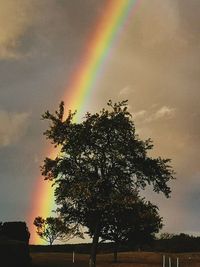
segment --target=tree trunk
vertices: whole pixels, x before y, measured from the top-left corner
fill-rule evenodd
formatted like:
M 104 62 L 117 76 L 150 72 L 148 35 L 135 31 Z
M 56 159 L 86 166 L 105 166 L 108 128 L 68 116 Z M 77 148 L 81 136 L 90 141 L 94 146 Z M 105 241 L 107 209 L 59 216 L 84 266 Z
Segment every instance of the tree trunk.
M 96 226 L 93 238 L 90 257 L 89 263 L 89 267 L 96 267 L 96 257 L 98 245 L 100 230 L 100 223 L 99 221 L 96 225 Z
M 114 244 L 114 254 L 113 252 L 114 259 L 115 264 L 116 263 L 118 259 L 118 243 L 117 240 Z

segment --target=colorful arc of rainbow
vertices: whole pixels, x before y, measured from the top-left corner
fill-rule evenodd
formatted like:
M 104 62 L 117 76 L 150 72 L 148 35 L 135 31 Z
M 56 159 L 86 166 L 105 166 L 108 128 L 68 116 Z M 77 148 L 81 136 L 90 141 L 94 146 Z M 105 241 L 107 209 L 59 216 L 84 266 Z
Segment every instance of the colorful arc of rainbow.
M 64 99 L 66 109 L 77 110 L 77 114 L 76 121 L 83 115 L 82 111 L 84 107 L 90 99 L 90 94 L 95 90 L 95 86 L 105 70 L 105 65 L 111 55 L 111 53 L 114 48 L 121 33 L 124 29 L 126 25 L 137 9 L 140 0 L 108 0 L 105 8 L 105 12 L 99 19 L 96 24 L 96 26 L 91 36 L 88 40 L 86 47 L 77 69 L 71 77 L 69 84 L 66 89 L 66 93 Z M 33 221 L 36 216 L 46 217 L 51 215 L 51 212 L 54 207 L 54 200 L 53 189 L 49 183 L 43 181 L 43 177 L 39 177 L 32 197 L 32 209 L 31 214 L 28 214 L 28 222 L 31 235 L 30 243 L 35 244 L 41 243 L 41 241 L 35 232 Z M 59 150 L 49 151 L 48 156 L 54 159 L 58 151 Z

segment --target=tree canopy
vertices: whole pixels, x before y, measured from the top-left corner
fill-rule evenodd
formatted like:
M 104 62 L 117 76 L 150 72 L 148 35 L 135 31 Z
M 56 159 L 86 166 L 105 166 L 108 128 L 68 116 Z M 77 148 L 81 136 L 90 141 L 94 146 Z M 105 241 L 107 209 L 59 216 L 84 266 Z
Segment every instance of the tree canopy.
M 110 241 L 114 242 L 113 246 L 114 256 L 114 261 L 117 262 L 117 254 L 120 244 L 126 244 L 130 247 L 134 248 L 140 248 L 144 244 L 150 244 L 154 240 L 155 236 L 163 226 L 162 219 L 159 215 L 158 211 L 158 207 L 149 202 L 145 201 L 143 198 L 137 197 L 133 203 L 127 208 L 120 210 L 117 207 L 112 211 L 111 216 L 107 216 L 104 220 L 102 224 L 100 235 L 102 241 Z M 87 226 L 89 230 L 88 233 L 92 237 L 94 233 L 94 226 L 91 218 L 91 221 L 89 221 Z
M 133 207 L 133 211 L 130 215 L 129 224 L 129 228 L 127 232 L 127 239 L 129 243 L 133 248 L 137 247 L 139 248 L 144 244 L 150 244 L 153 240 L 155 238 L 155 234 L 159 232 L 159 231 L 163 226 L 162 222 L 162 218 L 159 215 L 158 211 L 158 207 L 149 202 L 143 201 L 140 200 L 138 204 Z
M 69 222 L 87 226 L 89 220 L 92 221 L 94 229 L 90 266 L 95 266 L 96 254 L 96 250 L 102 227 L 103 221 L 111 216 L 113 212 L 119 211 L 132 206 L 135 200 L 139 190 L 144 189 L 148 185 L 152 185 L 155 192 L 162 192 L 167 198 L 171 191 L 167 184 L 173 177 L 173 171 L 169 164 L 170 159 L 154 158 L 148 156 L 148 151 L 152 149 L 153 145 L 151 139 L 141 141 L 135 132 L 135 128 L 131 115 L 127 109 L 127 100 L 114 104 L 110 100 L 108 103 L 108 109 L 103 109 L 98 113 L 92 114 L 87 112 L 82 122 L 74 122 L 75 113 L 69 112 L 65 119 L 64 102 L 61 102 L 58 110 L 52 115 L 48 110 L 42 117 L 50 122 L 48 130 L 44 133 L 54 146 L 60 146 L 60 152 L 55 159 L 46 158 L 42 167 L 42 173 L 46 179 L 51 180 L 56 184 L 55 195 L 56 201 L 59 206 L 58 210 L 65 220 Z
M 34 225 L 36 226 L 37 231 L 36 231 L 40 238 L 41 238 L 46 241 L 51 245 L 53 244 L 53 242 L 57 240 L 66 241 L 73 237 L 77 234 L 76 231 L 76 227 L 71 228 L 67 227 L 65 223 L 59 218 L 55 217 L 49 217 L 45 218 L 45 219 L 39 216 L 37 217 L 36 217 L 34 221 Z

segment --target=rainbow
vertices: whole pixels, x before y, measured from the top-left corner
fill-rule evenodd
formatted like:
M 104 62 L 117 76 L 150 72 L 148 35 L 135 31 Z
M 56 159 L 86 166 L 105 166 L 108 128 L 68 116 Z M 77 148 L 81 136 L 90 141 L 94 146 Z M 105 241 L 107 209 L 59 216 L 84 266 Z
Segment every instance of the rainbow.
M 106 63 L 111 55 L 113 50 L 117 44 L 121 34 L 137 9 L 140 0 L 106 0 L 105 12 L 98 18 L 94 28 L 89 38 L 78 65 L 70 79 L 70 81 L 66 89 L 66 93 L 63 98 L 65 103 L 66 110 L 77 110 L 76 120 L 80 119 L 83 114 L 84 107 L 88 104 L 91 94 L 95 89 L 95 87 L 105 71 Z M 46 217 L 51 215 L 51 212 L 54 207 L 54 201 L 53 190 L 50 183 L 44 181 L 43 177 L 39 177 L 36 182 L 35 191 L 33 192 L 31 214 L 28 214 L 28 223 L 31 234 L 31 238 L 30 243 L 35 244 L 41 243 L 41 241 L 34 231 L 33 221 L 36 216 L 41 216 Z M 58 151 L 54 151 L 47 153 L 48 157 L 53 158 L 55 157 Z

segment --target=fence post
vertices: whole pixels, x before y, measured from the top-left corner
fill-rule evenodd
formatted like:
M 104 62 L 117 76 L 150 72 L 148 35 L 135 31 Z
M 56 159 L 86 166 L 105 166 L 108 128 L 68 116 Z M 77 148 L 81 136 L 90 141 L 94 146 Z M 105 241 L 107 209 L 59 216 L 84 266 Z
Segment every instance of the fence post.
M 171 257 L 169 257 L 169 267 L 171 267 Z
M 163 267 L 165 267 L 165 255 L 163 255 Z
M 177 267 L 179 267 L 179 258 L 177 256 Z

